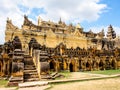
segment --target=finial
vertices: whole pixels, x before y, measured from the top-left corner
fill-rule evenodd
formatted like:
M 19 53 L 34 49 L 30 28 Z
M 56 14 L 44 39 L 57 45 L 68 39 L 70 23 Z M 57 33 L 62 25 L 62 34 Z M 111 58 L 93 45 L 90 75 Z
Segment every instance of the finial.
M 60 16 L 59 24 L 62 24 L 62 21 Z
M 79 22 L 76 26 L 77 30 L 78 29 L 82 28 Z
M 110 23 L 109 27 L 112 28 L 112 25 Z

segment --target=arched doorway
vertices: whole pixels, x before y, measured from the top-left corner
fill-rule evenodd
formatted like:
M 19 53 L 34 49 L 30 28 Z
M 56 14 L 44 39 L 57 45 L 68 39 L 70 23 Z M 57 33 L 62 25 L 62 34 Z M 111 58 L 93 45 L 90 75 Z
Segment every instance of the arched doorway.
M 83 61 L 79 60 L 79 68 L 81 71 L 82 67 L 82 62 Z
M 99 70 L 99 62 L 96 62 L 96 69 Z
M 50 64 L 50 69 L 51 71 L 55 71 L 55 63 L 56 62 L 52 61 L 48 64 Z
M 73 72 L 73 64 L 71 62 L 69 66 L 70 72 Z
M 86 65 L 86 70 L 90 71 L 89 70 L 91 69 L 90 66 L 89 62 L 87 62 Z
M 103 61 L 100 61 L 99 66 L 100 70 L 103 70 L 105 68 L 103 67 L 104 65 Z
M 116 62 L 115 60 L 114 60 L 113 59 L 111 63 L 112 69 L 116 69 L 116 65 L 117 67 Z

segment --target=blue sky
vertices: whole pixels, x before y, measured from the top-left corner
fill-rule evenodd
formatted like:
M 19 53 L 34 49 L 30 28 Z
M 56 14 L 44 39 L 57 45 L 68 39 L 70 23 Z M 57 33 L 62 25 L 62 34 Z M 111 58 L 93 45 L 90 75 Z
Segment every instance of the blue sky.
M 120 10 L 119 12 L 120 4 L 119 6 L 120 0 L 101 0 L 100 4 L 101 3 L 103 3 L 107 5 L 107 7 L 105 11 L 101 14 L 100 13 L 100 17 L 95 21 L 89 23 L 87 22 L 82 22 L 81 24 L 85 26 L 85 28 L 96 27 L 100 28 L 98 27 L 104 27 L 109 25 L 110 24 L 116 27 L 120 27 Z
M 79 22 L 84 29 L 84 31 L 89 31 L 91 28 L 93 32 L 98 32 L 102 30 L 103 28 L 107 33 L 107 28 L 110 24 L 113 25 L 114 30 L 116 31 L 117 35 L 120 35 L 120 14 L 119 10 L 120 6 L 120 0 L 11 0 L 0 0 L 0 22 L 0 44 L 4 43 L 4 39 L 5 35 L 4 36 L 6 21 L 7 17 L 8 17 L 12 20 L 13 24 L 14 24 L 20 28 L 23 23 L 23 17 L 25 13 L 29 18 L 29 19 L 33 21 L 33 23 L 37 24 L 37 19 L 39 15 L 43 20 L 47 21 L 50 20 L 56 22 L 58 22 L 60 17 L 61 17 L 63 21 L 67 23 L 67 24 L 72 23 L 75 25 Z

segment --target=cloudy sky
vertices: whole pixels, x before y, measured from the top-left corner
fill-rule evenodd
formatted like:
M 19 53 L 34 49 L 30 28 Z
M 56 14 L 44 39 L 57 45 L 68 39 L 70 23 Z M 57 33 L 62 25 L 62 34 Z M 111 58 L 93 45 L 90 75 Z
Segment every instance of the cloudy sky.
M 0 44 L 4 43 L 4 34 L 6 22 L 7 17 L 10 17 L 8 18 L 12 19 L 13 24 L 19 27 L 20 28 L 23 22 L 23 17 L 25 14 L 30 18 L 28 19 L 32 20 L 36 25 L 38 16 L 39 16 L 44 20 L 48 21 L 49 20 L 56 22 L 58 22 L 59 18 L 61 17 L 63 21 L 65 21 L 67 24 L 72 23 L 75 25 L 79 22 L 84 29 L 84 31 L 89 31 L 91 28 L 93 32 L 98 32 L 102 30 L 104 28 L 106 32 L 107 30 L 107 28 L 110 24 L 113 25 L 114 30 L 116 31 L 119 36 L 120 32 L 120 10 L 119 12 L 120 6 L 120 0 L 0 0 Z

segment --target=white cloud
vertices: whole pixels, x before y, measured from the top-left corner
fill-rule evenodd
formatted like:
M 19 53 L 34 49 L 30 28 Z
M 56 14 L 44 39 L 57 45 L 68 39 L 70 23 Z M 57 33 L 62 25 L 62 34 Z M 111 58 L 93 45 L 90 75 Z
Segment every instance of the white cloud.
M 4 33 L 5 28 L 6 20 L 8 16 L 12 20 L 14 24 L 20 27 L 22 25 L 23 21 L 23 15 L 26 14 L 30 16 L 33 15 L 31 14 L 35 15 L 35 13 L 33 14 L 32 9 L 35 8 L 43 8 L 46 13 L 40 13 L 40 16 L 45 20 L 49 20 L 49 19 L 54 21 L 58 21 L 60 17 L 65 21 L 68 22 L 79 23 L 77 22 L 87 21 L 89 22 L 97 20 L 100 16 L 100 14 L 104 12 L 104 11 L 107 7 L 107 5 L 105 4 L 99 4 L 100 0 L 11 0 L 0 0 L 0 9 L 1 7 L 0 14 L 0 32 L 2 32 L 0 36 L 0 38 L 3 38 L 4 36 L 3 31 Z M 25 8 L 29 8 L 25 10 L 27 11 L 26 12 L 22 11 L 19 6 L 22 6 L 20 5 L 24 6 L 23 9 Z M 4 41 L 4 39 L 0 41 L 0 43 L 3 43 Z M 36 18 L 37 18 L 37 16 L 33 16 Z M 34 21 L 36 20 L 32 19 L 34 23 Z
M 107 8 L 107 5 L 103 4 L 98 4 L 100 0 L 58 0 L 60 1 L 56 0 L 47 0 L 45 3 L 45 0 L 42 2 L 45 4 L 42 4 L 47 6 L 44 6 L 46 11 L 47 11 L 47 14 L 43 14 L 42 16 L 44 19 L 48 18 L 46 19 L 51 19 L 57 21 L 60 16 L 64 21 L 68 21 L 69 19 L 69 21 L 74 19 L 74 23 L 75 22 L 79 20 L 79 22 L 83 21 L 85 20 L 90 22 L 91 21 L 97 20 L 102 12 L 103 12 L 104 9 Z M 71 22 L 73 22 L 72 20 Z

